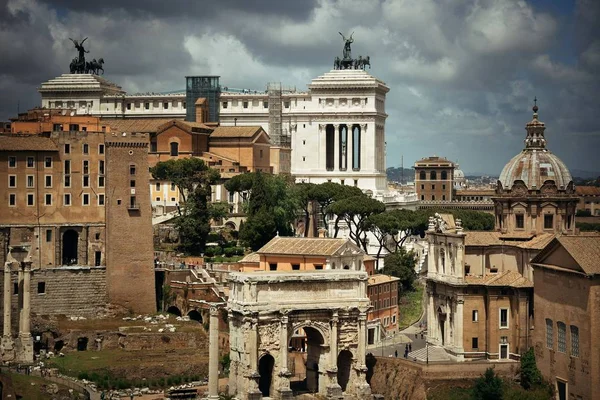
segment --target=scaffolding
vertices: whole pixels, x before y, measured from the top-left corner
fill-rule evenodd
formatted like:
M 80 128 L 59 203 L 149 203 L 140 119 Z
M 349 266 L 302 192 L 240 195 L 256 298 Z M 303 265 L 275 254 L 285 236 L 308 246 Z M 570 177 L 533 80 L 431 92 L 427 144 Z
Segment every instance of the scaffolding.
M 267 84 L 269 116 L 269 133 L 272 145 L 277 146 L 281 146 L 282 130 L 282 88 L 280 82 L 272 82 Z
M 204 98 L 208 101 L 209 117 L 209 121 L 204 122 L 219 122 L 220 98 L 220 93 L 219 76 L 186 76 L 186 121 L 191 122 L 196 122 L 196 116 L 195 103 L 200 98 Z

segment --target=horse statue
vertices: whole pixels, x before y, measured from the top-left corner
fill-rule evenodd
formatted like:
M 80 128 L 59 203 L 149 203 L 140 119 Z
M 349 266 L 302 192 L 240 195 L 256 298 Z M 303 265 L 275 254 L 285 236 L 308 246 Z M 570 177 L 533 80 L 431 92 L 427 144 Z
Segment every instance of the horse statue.
M 359 55 L 358 59 L 355 59 L 354 62 L 354 69 L 359 69 L 363 68 L 363 64 L 364 62 L 362 56 Z
M 336 56 L 334 62 L 334 69 L 338 70 L 341 69 L 341 62 L 340 58 Z
M 74 58 L 70 64 L 70 70 L 71 74 L 85 73 L 86 71 L 86 64 L 85 62 L 81 62 L 77 59 L 79 58 Z
M 365 68 L 368 64 L 369 68 L 370 69 L 371 69 L 370 58 L 370 56 L 366 56 L 362 61 L 362 69 L 366 69 Z
M 85 69 L 85 73 L 88 73 L 98 75 L 100 70 L 101 70 L 103 75 L 104 71 L 104 70 L 102 66 L 104 62 L 103 58 L 100 58 L 97 62 L 96 58 L 89 62 L 86 62 Z

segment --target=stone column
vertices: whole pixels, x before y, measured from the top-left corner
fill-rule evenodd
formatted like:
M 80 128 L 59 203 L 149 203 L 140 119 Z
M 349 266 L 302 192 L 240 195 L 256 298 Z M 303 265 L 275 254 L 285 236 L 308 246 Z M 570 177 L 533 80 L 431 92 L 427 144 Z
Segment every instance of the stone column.
M 250 330 L 248 347 L 249 365 L 249 371 L 247 389 L 247 399 L 250 400 L 262 399 L 262 393 L 260 392 L 258 383 L 260 378 L 260 375 L 258 371 L 258 318 L 254 317 L 250 319 Z
M 17 354 L 18 361 L 29 363 L 33 363 L 33 341 L 30 330 L 30 279 L 32 262 L 30 256 L 28 259 L 22 263 L 22 269 L 20 269 L 19 274 L 22 279 L 22 307 L 20 316 L 19 333 L 19 339 L 20 345 Z
M 1 361 L 12 361 L 14 358 L 14 343 L 11 330 L 11 304 L 12 292 L 11 288 L 12 284 L 11 277 L 12 262 L 6 262 L 4 266 L 4 294 L 3 299 L 4 315 L 3 334 L 1 342 L 1 348 L 2 354 Z
M 219 375 L 218 371 L 219 365 L 219 333 L 218 326 L 219 322 L 218 315 L 218 308 L 210 306 L 209 338 L 209 376 L 208 395 L 207 399 L 219 399 L 218 387 Z
M 289 320 L 287 315 L 284 314 L 281 318 L 280 323 L 280 360 L 281 368 L 279 373 L 280 381 L 278 390 L 280 399 L 293 399 L 293 392 L 291 391 L 289 377 L 290 379 L 291 374 L 288 369 L 288 329 L 288 324 Z
M 464 315 L 464 309 L 463 311 L 464 303 L 464 299 L 460 296 L 457 301 L 456 307 L 456 311 L 454 319 L 455 321 L 455 343 L 457 348 L 457 352 L 464 353 L 463 329 Z M 458 354 L 458 358 L 462 360 L 464 359 L 464 354 L 462 355 Z
M 360 310 L 360 313 L 358 317 L 359 338 L 358 349 L 358 365 L 355 367 L 357 372 L 356 393 L 360 399 L 370 398 L 371 390 L 369 385 L 366 380 L 366 374 L 367 370 L 366 363 L 366 341 L 367 337 L 366 326 L 367 314 L 366 310 Z
M 428 308 L 427 323 L 427 331 L 428 340 L 435 339 L 435 321 L 434 298 L 432 290 L 431 291 L 430 287 L 427 293 L 428 297 L 428 304 L 429 310 Z
M 327 387 L 327 394 L 328 398 L 339 398 L 342 394 L 342 390 L 337 381 L 337 374 L 338 370 L 337 367 L 338 345 L 338 326 L 339 320 L 338 311 L 334 310 L 332 315 L 331 322 L 330 349 L 330 366 L 327 371 L 328 373 L 329 383 Z

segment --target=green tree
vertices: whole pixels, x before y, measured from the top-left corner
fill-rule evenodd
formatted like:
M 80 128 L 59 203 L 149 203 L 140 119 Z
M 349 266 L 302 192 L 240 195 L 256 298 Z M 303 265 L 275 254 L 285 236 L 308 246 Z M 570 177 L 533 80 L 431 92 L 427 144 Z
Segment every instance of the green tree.
M 350 239 L 354 241 L 357 245 L 366 251 L 365 233 L 368 227 L 367 220 L 372 215 L 381 213 L 385 211 L 385 205 L 381 202 L 371 198 L 361 193 L 361 195 L 357 195 L 337 200 L 328 207 L 327 211 L 337 216 L 336 227 L 336 238 L 338 231 L 338 222 L 340 219 L 345 221 L 349 229 L 349 233 Z
M 540 372 L 536 365 L 535 354 L 532 346 L 528 351 L 523 354 L 520 361 L 521 363 L 521 369 L 520 373 L 521 377 L 521 386 L 525 389 L 529 389 L 542 383 L 542 377 Z
M 473 388 L 472 395 L 473 400 L 503 400 L 503 383 L 501 378 L 495 374 L 493 368 L 487 368 L 484 375 L 477 379 Z
M 217 183 L 220 178 L 219 172 L 207 166 L 202 159 L 195 158 L 186 158 L 182 159 L 173 159 L 159 163 L 150 169 L 154 179 L 170 181 L 178 187 L 183 204 L 179 208 L 180 217 L 176 219 L 175 224 L 180 236 L 180 249 L 189 254 L 199 254 L 204 252 L 207 237 L 210 231 L 210 219 L 221 214 L 222 206 L 209 204 L 211 193 L 211 186 Z
M 382 273 L 386 275 L 390 275 L 399 278 L 401 285 L 398 286 L 399 297 L 402 290 L 407 291 L 412 290 L 414 281 L 416 278 L 415 266 L 417 261 L 415 255 L 412 251 L 408 252 L 402 247 L 401 247 L 394 252 L 389 254 L 384 257 L 384 266 Z

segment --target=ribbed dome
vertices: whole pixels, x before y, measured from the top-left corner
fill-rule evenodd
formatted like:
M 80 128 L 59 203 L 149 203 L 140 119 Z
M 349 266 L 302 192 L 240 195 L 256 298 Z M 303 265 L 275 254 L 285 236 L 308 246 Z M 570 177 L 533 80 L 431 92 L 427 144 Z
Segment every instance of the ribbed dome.
M 512 186 L 518 181 L 522 181 L 529 190 L 539 190 L 548 181 L 554 181 L 558 190 L 565 190 L 572 181 L 572 177 L 566 165 L 555 155 L 550 152 L 546 147 L 546 140 L 544 134 L 545 128 L 545 124 L 538 120 L 538 108 L 536 104 L 533 109 L 533 120 L 526 124 L 527 135 L 525 141 L 525 149 L 519 154 L 511 159 L 505 166 L 500 175 L 499 180 L 504 190 L 511 190 Z
M 534 189 L 539 190 L 546 181 L 553 180 L 559 190 L 564 190 L 573 179 L 566 165 L 555 155 L 546 149 L 540 150 L 525 149 L 519 154 L 511 159 L 503 169 L 500 175 L 499 180 L 505 190 L 510 190 L 515 181 L 523 181 L 526 186 L 529 190 Z

